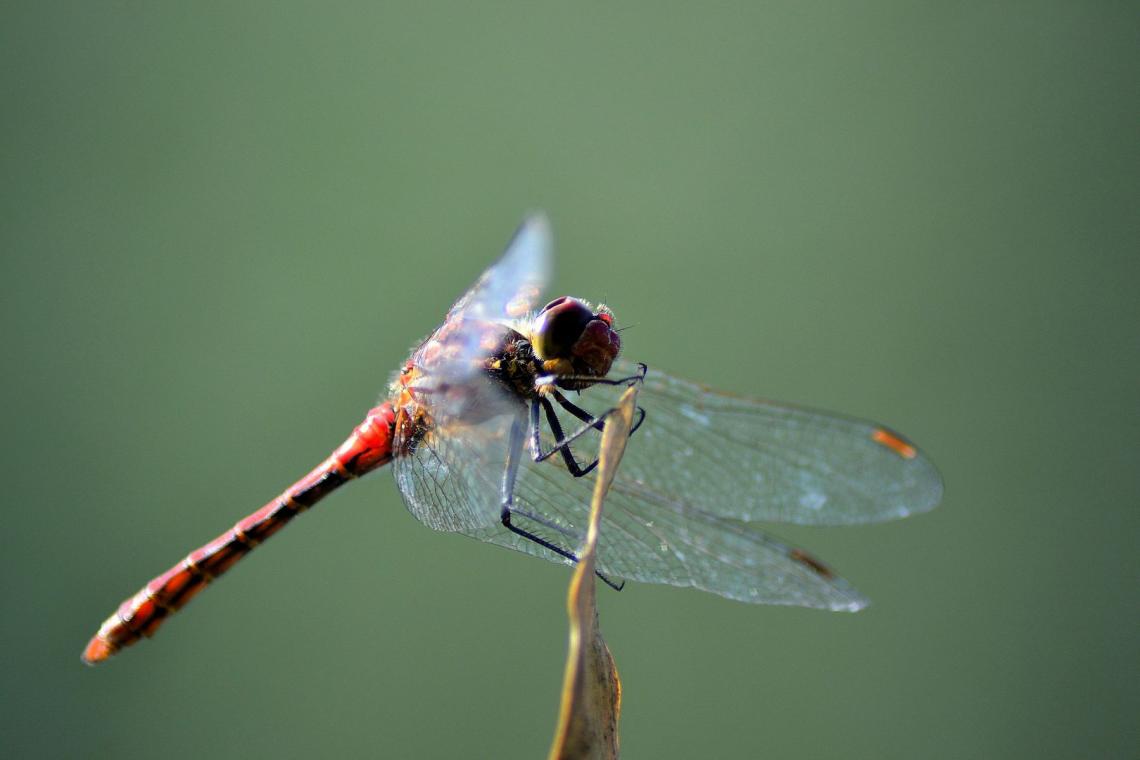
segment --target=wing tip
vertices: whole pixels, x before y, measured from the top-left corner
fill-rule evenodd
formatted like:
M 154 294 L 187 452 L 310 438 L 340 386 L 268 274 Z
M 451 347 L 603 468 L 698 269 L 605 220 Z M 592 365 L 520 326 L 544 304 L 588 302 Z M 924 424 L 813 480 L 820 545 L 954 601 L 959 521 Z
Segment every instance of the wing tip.
M 543 211 L 534 211 L 525 215 L 522 221 L 515 231 L 507 245 L 502 260 L 516 260 L 521 261 L 520 256 L 526 260 L 528 271 L 526 277 L 532 287 L 541 288 L 549 278 L 552 267 L 553 249 L 553 231 L 548 215 Z M 528 293 L 528 296 L 536 296 L 538 293 Z
M 870 606 L 871 602 L 868 598 L 862 595 L 853 589 L 846 590 L 847 595 L 847 599 L 840 603 L 836 603 L 830 608 L 832 611 L 841 612 L 855 613 L 863 610 Z
M 535 209 L 526 213 L 521 227 L 533 227 L 537 229 L 541 229 L 549 233 L 551 226 L 548 213 L 544 210 L 540 209 Z
M 929 512 L 941 504 L 945 493 L 945 481 L 941 473 L 930 458 L 920 452 L 917 461 L 925 466 L 926 472 L 923 478 L 919 481 L 916 495 L 912 505 L 905 507 L 902 517 Z
M 544 250 L 549 251 L 553 245 L 553 234 L 552 225 L 548 215 L 544 210 L 530 211 L 525 215 L 514 235 L 508 249 L 512 247 L 515 242 L 524 238 L 529 238 Z

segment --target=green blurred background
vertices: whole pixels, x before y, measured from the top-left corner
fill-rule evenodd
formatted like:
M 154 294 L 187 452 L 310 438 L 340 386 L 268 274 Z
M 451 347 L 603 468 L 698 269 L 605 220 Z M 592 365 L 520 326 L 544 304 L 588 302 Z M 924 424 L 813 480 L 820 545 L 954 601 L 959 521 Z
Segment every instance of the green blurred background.
M 733 391 L 803 402 L 881 420 L 917 439 L 941 467 L 948 489 L 933 514 L 870 528 L 775 531 L 818 551 L 875 601 L 858 616 L 741 605 L 697 592 L 639 585 L 601 594 L 601 621 L 624 678 L 623 747 L 627 757 L 1135 757 L 1140 409 L 1137 22 L 1131 3 L 501 4 L 5 3 L 0 20 L 0 273 L 3 365 L 2 746 L 4 756 L 539 757 L 548 750 L 564 661 L 566 569 L 423 528 L 406 513 L 387 472 L 345 489 L 276 539 L 151 640 L 93 671 L 79 664 L 81 646 L 125 595 L 279 491 L 336 445 L 384 389 L 391 371 L 499 250 L 527 209 L 549 210 L 559 247 L 554 293 L 604 299 L 618 311 L 629 357 Z

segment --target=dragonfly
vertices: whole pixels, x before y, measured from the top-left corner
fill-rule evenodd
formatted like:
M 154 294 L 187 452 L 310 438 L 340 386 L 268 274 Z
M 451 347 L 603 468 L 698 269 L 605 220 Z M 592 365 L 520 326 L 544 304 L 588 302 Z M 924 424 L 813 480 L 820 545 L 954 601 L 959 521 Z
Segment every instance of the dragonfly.
M 158 630 L 165 621 L 262 542 L 345 483 L 390 464 L 405 505 L 414 517 L 432 529 L 461 534 L 551 561 L 572 564 L 585 533 L 602 429 L 625 387 L 639 385 L 637 419 L 608 497 L 596 551 L 596 574 L 618 590 L 626 580 L 700 589 L 738 601 L 852 611 L 865 607 L 867 599 L 816 557 L 769 534 L 760 523 L 832 526 L 880 522 L 930 510 L 939 503 L 944 485 L 931 460 L 902 435 L 876 423 L 812 409 L 731 395 L 630 362 L 621 355 L 622 340 L 612 309 L 565 295 L 537 308 L 552 268 L 553 246 L 550 224 L 542 214 L 526 218 L 500 257 L 448 311 L 445 319 L 396 372 L 387 395 L 322 463 L 265 505 L 146 584 L 106 619 L 83 651 L 83 661 L 94 665 Z

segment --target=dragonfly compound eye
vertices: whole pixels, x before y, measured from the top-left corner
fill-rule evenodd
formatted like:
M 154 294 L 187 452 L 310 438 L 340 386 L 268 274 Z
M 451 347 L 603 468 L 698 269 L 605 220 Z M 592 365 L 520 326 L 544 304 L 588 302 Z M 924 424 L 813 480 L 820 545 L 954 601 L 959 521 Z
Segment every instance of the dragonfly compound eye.
M 569 359 L 575 343 L 582 335 L 587 326 L 595 317 L 591 309 L 580 300 L 567 297 L 562 297 L 551 302 L 540 312 L 532 328 L 532 342 L 536 355 L 543 360 L 564 358 Z
M 594 376 L 604 376 L 609 370 L 620 349 L 620 339 L 612 327 L 612 314 L 603 306 L 596 312 L 586 303 L 578 299 L 567 297 L 562 297 L 548 303 L 538 315 L 532 327 L 531 341 L 537 358 L 541 360 L 564 359 L 570 360 L 576 373 Z

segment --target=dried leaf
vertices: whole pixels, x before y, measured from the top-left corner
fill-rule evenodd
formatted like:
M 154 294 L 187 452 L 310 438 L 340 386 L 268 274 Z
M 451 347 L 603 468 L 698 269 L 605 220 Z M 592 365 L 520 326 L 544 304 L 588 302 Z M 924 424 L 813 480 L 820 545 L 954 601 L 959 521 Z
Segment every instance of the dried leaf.
M 603 503 L 625 450 L 633 420 L 637 390 L 636 385 L 629 388 L 621 398 L 615 412 L 606 418 L 599 454 L 598 473 L 593 494 L 586 543 L 579 551 L 579 561 L 571 581 L 567 603 L 570 626 L 569 645 L 558 724 L 549 757 L 553 760 L 565 760 L 583 758 L 617 758 L 619 753 L 618 723 L 620 715 L 621 684 L 614 660 L 601 635 L 595 601 L 595 550 Z

